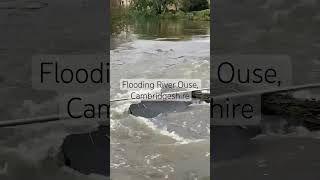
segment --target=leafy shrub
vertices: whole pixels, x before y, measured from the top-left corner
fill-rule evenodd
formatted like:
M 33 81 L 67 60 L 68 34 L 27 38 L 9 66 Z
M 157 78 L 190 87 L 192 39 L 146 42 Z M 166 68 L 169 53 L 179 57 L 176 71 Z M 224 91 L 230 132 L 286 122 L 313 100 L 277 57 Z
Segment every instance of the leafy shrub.
M 181 0 L 182 10 L 187 12 L 194 11 L 200 11 L 206 9 L 210 8 L 209 7 L 209 5 L 208 0 Z
M 193 20 L 210 20 L 210 10 L 208 9 L 200 11 L 195 11 L 194 13 Z
M 129 11 L 130 15 L 135 16 L 146 16 L 144 17 L 152 16 L 156 16 L 156 15 L 161 13 L 161 2 L 158 0 L 132 0 L 130 6 Z

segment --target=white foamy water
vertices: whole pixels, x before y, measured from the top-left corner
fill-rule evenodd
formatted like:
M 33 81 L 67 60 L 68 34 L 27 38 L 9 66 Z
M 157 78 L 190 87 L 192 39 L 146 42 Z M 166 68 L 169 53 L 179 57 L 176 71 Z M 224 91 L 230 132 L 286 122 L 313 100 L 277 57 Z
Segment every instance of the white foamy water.
M 134 103 L 138 103 L 138 101 L 126 101 L 124 102 L 116 102 L 111 104 L 111 178 L 117 180 L 130 179 L 134 180 L 147 179 L 200 179 L 209 177 L 209 156 L 210 150 L 209 109 L 209 105 L 201 105 L 197 108 L 191 108 L 183 112 L 160 113 L 157 117 L 152 118 L 136 117 L 128 113 L 129 106 Z M 156 79 L 202 79 L 202 87 L 209 87 L 210 38 L 208 36 L 200 37 L 196 37 L 186 40 L 160 38 L 153 40 L 147 40 L 135 39 L 111 51 L 111 99 L 128 98 L 128 92 L 119 90 L 119 79 L 128 79 L 132 78 L 139 79 L 145 78 Z

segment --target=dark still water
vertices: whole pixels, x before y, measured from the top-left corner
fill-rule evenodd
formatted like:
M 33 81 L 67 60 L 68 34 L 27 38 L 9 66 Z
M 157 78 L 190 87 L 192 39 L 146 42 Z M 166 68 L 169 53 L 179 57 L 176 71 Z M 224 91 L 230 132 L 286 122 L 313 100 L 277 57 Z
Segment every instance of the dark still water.
M 176 19 L 160 19 L 158 18 L 138 19 L 134 21 L 124 20 L 120 20 L 115 17 L 113 22 L 112 20 L 112 25 L 111 48 L 113 49 L 118 46 L 122 42 L 124 42 L 132 40 L 132 38 L 150 40 L 165 40 L 170 41 L 189 40 L 197 36 L 208 36 L 210 33 L 210 21 L 195 21 Z

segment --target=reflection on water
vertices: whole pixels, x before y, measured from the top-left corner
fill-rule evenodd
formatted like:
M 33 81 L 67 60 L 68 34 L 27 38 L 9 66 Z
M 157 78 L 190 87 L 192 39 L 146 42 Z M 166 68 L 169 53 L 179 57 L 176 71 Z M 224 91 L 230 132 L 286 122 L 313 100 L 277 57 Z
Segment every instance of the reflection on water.
M 194 36 L 198 35 L 199 36 L 208 35 L 210 32 L 210 21 L 194 21 L 175 19 L 174 20 L 170 19 L 165 19 L 153 18 L 151 19 L 141 19 L 131 22 L 126 21 L 114 22 L 113 24 L 111 42 L 111 48 L 113 49 L 122 43 L 132 40 L 133 36 L 138 39 L 153 40 L 153 39 L 170 41 L 185 40 L 190 40 Z

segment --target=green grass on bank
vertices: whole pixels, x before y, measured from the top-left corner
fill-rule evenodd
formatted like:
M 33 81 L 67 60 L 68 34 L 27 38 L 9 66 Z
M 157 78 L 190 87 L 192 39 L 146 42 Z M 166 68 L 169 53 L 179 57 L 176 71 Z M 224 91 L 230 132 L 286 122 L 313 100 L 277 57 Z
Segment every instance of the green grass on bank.
M 184 19 L 195 20 L 210 21 L 210 9 L 206 9 L 206 10 L 197 11 L 187 12 L 180 11 L 174 12 L 170 11 L 160 14 L 160 17 L 166 19 Z
M 120 23 L 126 21 L 130 21 L 130 19 L 143 18 L 141 17 L 147 18 L 151 18 L 158 17 L 164 19 L 182 19 L 195 20 L 206 21 L 210 21 L 210 9 L 204 9 L 206 10 L 188 12 L 180 11 L 174 12 L 176 11 L 170 11 L 164 12 L 161 14 L 156 15 L 156 14 L 151 15 L 147 14 L 146 16 L 145 12 L 133 12 L 128 9 L 124 8 L 119 8 L 115 9 L 114 7 L 111 12 L 111 21 L 115 23 Z

